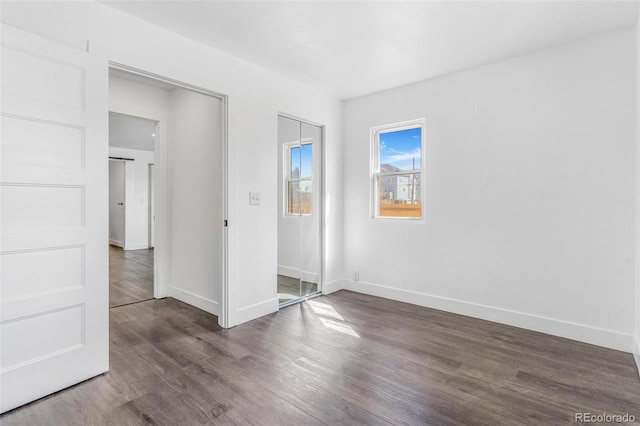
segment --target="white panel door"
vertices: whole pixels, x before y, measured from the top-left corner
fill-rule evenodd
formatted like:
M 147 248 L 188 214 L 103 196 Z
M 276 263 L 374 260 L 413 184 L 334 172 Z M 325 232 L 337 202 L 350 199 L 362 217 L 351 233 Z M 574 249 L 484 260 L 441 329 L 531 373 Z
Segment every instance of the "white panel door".
M 108 63 L 87 53 L 2 25 L 1 52 L 0 233 L 0 411 L 4 412 L 102 373 L 108 370 L 108 167 Z
M 119 160 L 109 160 L 109 236 L 110 244 L 125 248 L 125 199 L 126 177 L 126 165 L 125 161 Z

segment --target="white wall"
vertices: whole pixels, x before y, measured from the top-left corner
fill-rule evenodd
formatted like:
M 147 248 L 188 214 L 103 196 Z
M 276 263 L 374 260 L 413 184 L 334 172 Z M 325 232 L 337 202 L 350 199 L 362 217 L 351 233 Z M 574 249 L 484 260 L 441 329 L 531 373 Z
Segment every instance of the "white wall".
M 222 252 L 223 232 L 222 179 L 223 155 L 219 118 L 219 99 L 181 89 L 174 89 L 170 96 L 170 156 L 171 163 L 170 196 L 171 228 L 170 232 L 171 250 L 171 295 L 177 298 L 214 314 L 219 314 L 219 303 L 222 284 Z
M 344 207 L 345 276 L 359 268 L 361 282 L 347 282 L 347 288 L 515 325 L 628 351 L 632 350 L 634 328 L 635 124 L 635 32 L 629 30 L 500 62 L 345 102 Z M 425 187 L 425 223 L 370 220 L 369 135 L 370 127 L 426 117 Z
M 89 40 L 90 52 L 106 59 L 229 95 L 229 250 L 230 326 L 277 310 L 276 286 L 277 252 L 276 208 L 277 188 L 277 113 L 283 112 L 326 125 L 325 165 L 326 210 L 325 219 L 325 280 L 330 283 L 342 277 L 342 186 L 341 103 L 319 91 L 287 79 L 241 60 L 214 50 L 93 2 L 2 2 L 2 22 L 84 50 Z M 261 192 L 261 206 L 248 206 L 249 191 Z M 157 161 L 161 161 L 163 153 L 157 152 Z
M 128 163 L 127 169 L 128 173 L 126 183 L 126 208 L 125 212 L 126 216 L 125 249 L 128 250 L 147 249 L 149 245 L 148 233 L 149 201 L 149 189 L 148 168 L 149 164 L 153 164 L 155 160 L 154 152 L 148 151 L 129 149 L 109 146 L 109 156 L 113 157 L 128 158 L 135 160 Z
M 638 22 L 636 26 L 636 118 L 636 209 L 635 216 L 636 224 L 635 267 L 635 282 L 636 286 L 635 293 L 635 345 L 634 350 L 636 362 L 640 373 L 640 117 L 637 116 L 640 112 L 640 10 L 639 13 Z

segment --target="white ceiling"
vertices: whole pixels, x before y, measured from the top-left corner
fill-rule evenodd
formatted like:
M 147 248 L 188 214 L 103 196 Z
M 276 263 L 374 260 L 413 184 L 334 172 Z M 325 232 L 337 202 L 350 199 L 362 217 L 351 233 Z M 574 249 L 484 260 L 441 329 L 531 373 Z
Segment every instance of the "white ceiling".
M 227 53 L 234 55 L 291 78 L 321 88 L 342 99 L 350 98 L 434 77 L 502 59 L 636 25 L 639 4 L 634 1 L 509 1 L 281 1 L 101 1 L 106 5 Z

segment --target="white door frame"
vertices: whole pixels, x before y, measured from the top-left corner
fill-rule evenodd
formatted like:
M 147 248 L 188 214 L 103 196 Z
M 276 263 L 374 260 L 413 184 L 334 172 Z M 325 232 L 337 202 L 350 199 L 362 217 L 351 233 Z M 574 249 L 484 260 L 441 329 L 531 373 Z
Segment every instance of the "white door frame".
M 223 192 L 222 207 L 224 222 L 220 224 L 223 228 L 222 255 L 222 285 L 220 297 L 221 304 L 218 319 L 219 325 L 225 328 L 229 328 L 229 305 L 231 300 L 228 279 L 228 196 L 228 158 L 229 154 L 228 143 L 228 113 L 229 105 L 228 96 L 214 91 L 169 78 L 116 62 L 109 61 L 109 68 L 118 70 L 150 79 L 171 84 L 191 91 L 216 98 L 221 102 L 219 122 L 221 126 L 220 137 L 222 142 L 223 154 L 222 162 L 223 166 L 222 175 Z M 168 285 L 169 275 L 169 271 L 165 268 L 166 277 L 162 280 L 157 274 L 158 268 L 157 256 L 154 256 L 154 297 L 159 298 L 169 296 L 169 287 L 160 289 L 155 283 L 166 282 Z M 161 188 L 160 179 L 156 179 L 156 196 L 153 202 L 157 202 L 159 191 L 165 191 L 166 201 L 169 200 L 168 188 Z M 156 238 L 160 228 L 164 226 L 168 244 L 169 229 L 170 223 L 161 224 L 156 221 Z M 156 137 L 156 167 L 158 167 L 158 156 L 160 149 L 167 149 L 167 147 L 158 147 L 160 138 Z M 161 120 L 156 117 L 141 117 L 157 121 Z M 154 209 L 157 215 L 158 209 L 157 203 Z M 154 245 L 158 246 L 157 237 Z
M 148 248 L 154 248 L 155 244 L 155 177 L 155 159 L 153 163 L 148 164 L 148 201 L 147 205 L 148 211 Z M 156 135 L 157 133 L 157 125 L 156 127 Z
M 116 159 L 110 157 L 108 162 L 122 162 L 123 164 L 122 173 L 123 171 L 123 197 L 123 212 L 122 235 L 121 248 L 126 251 L 127 223 L 127 165 L 127 161 L 122 159 Z M 113 244 L 111 238 L 109 243 L 113 245 L 117 245 L 118 244 Z M 111 195 L 111 187 L 109 187 L 109 195 Z M 110 177 L 109 178 L 109 182 L 111 182 Z M 108 171 L 111 173 L 111 170 Z
M 320 277 L 317 292 L 310 295 L 301 297 L 290 303 L 279 305 L 278 309 L 315 297 L 319 296 L 323 294 L 324 280 L 327 275 L 325 257 L 325 240 L 326 218 L 324 205 L 326 184 L 325 161 L 325 140 L 326 130 L 325 125 L 290 114 L 279 111 L 277 117 L 280 117 L 316 127 L 320 129 L 321 138 L 320 141 L 319 157 L 320 165 L 319 193 L 320 234 L 319 238 L 320 262 Z M 283 183 L 279 181 L 279 186 Z

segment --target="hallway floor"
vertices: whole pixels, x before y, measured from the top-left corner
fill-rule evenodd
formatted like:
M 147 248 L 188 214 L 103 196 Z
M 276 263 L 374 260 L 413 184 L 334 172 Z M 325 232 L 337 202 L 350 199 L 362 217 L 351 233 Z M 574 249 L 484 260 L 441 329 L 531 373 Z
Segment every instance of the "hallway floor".
M 110 292 L 109 307 L 118 306 L 150 299 L 152 299 L 154 291 L 153 274 L 153 261 L 154 249 L 131 250 L 125 251 L 121 248 L 109 245 L 109 282 Z

